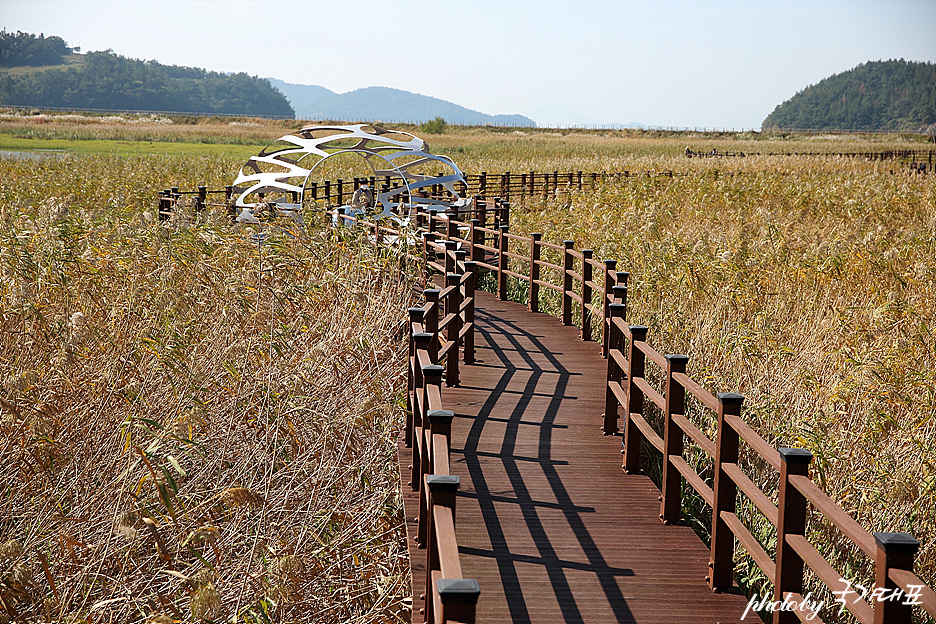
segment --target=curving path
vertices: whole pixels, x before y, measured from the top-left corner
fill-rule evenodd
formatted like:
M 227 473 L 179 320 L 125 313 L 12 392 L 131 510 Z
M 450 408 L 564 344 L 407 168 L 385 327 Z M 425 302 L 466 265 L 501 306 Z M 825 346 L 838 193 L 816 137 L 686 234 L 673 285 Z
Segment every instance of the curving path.
M 559 320 L 479 291 L 476 295 L 476 364 L 461 367 L 461 386 L 443 389 L 444 406 L 457 414 L 452 429 L 451 472 L 460 476 L 456 529 L 464 577 L 478 579 L 481 589 L 477 614 L 478 623 L 657 623 L 760 622 L 753 612 L 742 620 L 748 601 L 742 595 L 713 593 L 706 584 L 708 549 L 688 526 L 664 526 L 659 518 L 659 491 L 648 476 L 624 474 L 621 469 L 621 437 L 601 435 L 606 365 L 597 343 L 581 341 L 577 327 L 564 327 Z M 418 501 L 402 477 L 415 584 L 425 581 L 425 552 L 412 545 Z M 420 622 L 421 587 L 414 587 L 414 622 Z M 409 463 L 409 452 L 400 443 L 402 469 Z

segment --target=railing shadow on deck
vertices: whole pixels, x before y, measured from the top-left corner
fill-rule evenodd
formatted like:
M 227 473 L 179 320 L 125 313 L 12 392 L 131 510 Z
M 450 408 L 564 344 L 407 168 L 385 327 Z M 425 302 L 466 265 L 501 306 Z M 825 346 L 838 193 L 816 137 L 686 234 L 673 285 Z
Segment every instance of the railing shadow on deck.
M 453 414 L 429 415 L 441 407 L 442 358 L 447 385 L 457 385 L 459 344 L 463 343 L 466 364 L 474 360 L 474 289 L 482 268 L 496 276 L 496 297 L 507 300 L 509 277 L 526 284 L 530 312 L 539 312 L 540 287 L 559 293 L 561 322 L 569 327 L 577 316 L 583 341 L 592 339 L 592 325 L 601 323 L 604 353 L 607 358 L 605 412 L 601 417 L 605 435 L 618 433 L 619 408 L 623 407 L 624 459 L 622 468 L 630 473 L 640 469 L 640 446 L 645 440 L 663 454 L 660 520 L 669 524 L 679 520 L 683 479 L 713 509 L 708 583 L 715 592 L 732 588 L 736 539 L 774 586 L 774 601 L 803 603 L 804 571 L 808 566 L 825 586 L 835 593 L 852 588 L 807 539 L 807 513 L 809 505 L 874 562 L 876 588 L 871 603 L 858 597 L 844 605 L 861 624 L 910 624 L 915 606 L 936 618 L 936 594 L 913 571 L 913 557 L 920 543 L 907 533 L 869 533 L 821 490 L 807 475 L 812 454 L 804 449 L 771 446 L 741 419 L 743 396 L 732 393 L 713 394 L 686 374 L 688 357 L 676 354 L 664 355 L 649 345 L 646 327 L 626 323 L 628 273 L 616 271 L 615 260 L 596 261 L 590 250 L 575 251 L 573 240 L 559 245 L 544 241 L 538 233 L 526 237 L 509 234 L 509 203 L 477 200 L 468 214 L 420 214 L 412 239 L 422 246 L 420 256 L 408 251 L 407 258 L 420 264 L 428 287 L 432 270 L 445 274 L 445 290 L 426 289 L 426 307 L 411 309 L 410 414 L 406 436 L 414 451 L 413 483 L 426 482 L 426 529 L 430 555 L 426 621 L 436 621 L 429 605 L 443 600 L 438 579 L 457 568 L 454 528 L 454 500 L 435 494 L 455 490 L 448 469 L 448 435 Z M 773 559 L 736 514 L 738 494 L 743 494 L 777 530 L 777 556 Z M 776 503 L 760 490 L 738 465 L 740 442 L 779 473 L 779 491 Z M 710 440 L 685 416 L 686 392 L 717 415 L 716 440 Z M 369 229 L 377 246 L 388 236 L 403 242 L 408 233 L 377 222 L 363 222 L 336 211 L 337 221 Z M 685 460 L 685 441 L 715 459 L 714 481 L 710 486 Z M 663 431 L 659 434 L 643 415 L 647 398 L 664 413 Z M 778 610 L 773 612 L 773 623 L 806 621 L 805 610 Z M 644 374 L 648 361 L 662 369 L 664 383 L 657 390 Z M 488 208 L 500 209 L 498 227 L 487 227 Z M 434 548 L 444 550 L 447 563 L 432 565 Z M 433 517 L 453 520 L 433 534 Z M 522 254 L 512 250 L 510 244 L 528 247 Z M 435 469 L 445 481 L 429 480 Z M 422 505 L 419 537 L 424 535 Z M 447 330 L 443 347 L 441 329 Z M 442 306 L 447 314 L 440 322 Z
M 528 332 L 522 326 L 489 316 L 484 324 L 492 330 L 480 330 L 505 373 L 472 424 L 463 451 L 468 470 L 476 490 L 485 488 L 483 471 L 477 460 L 477 445 L 488 419 L 481 416 L 489 413 L 499 394 L 517 371 L 504 347 L 510 345 L 529 367 L 523 370 L 529 377 L 526 388 L 506 424 L 500 452 L 495 457 L 502 462 L 516 498 L 509 501 L 520 505 L 524 520 L 540 554 L 539 558 L 512 554 L 506 546 L 499 550 L 492 544 L 492 553 L 472 550 L 471 555 L 492 557 L 497 560 L 505 590 L 513 599 L 507 603 L 514 622 L 530 621 L 520 584 L 513 567 L 514 562 L 531 563 L 545 567 L 564 621 L 575 622 L 583 619 L 566 577 L 566 570 L 586 570 L 596 575 L 609 604 L 613 605 L 617 621 L 630 623 L 633 619 L 616 577 L 634 575 L 631 569 L 610 567 L 604 560 L 581 515 L 595 512 L 594 508 L 576 505 L 555 467 L 567 462 L 552 460 L 552 433 L 556 425 L 555 420 L 573 375 L 563 365 L 561 359 L 550 352 L 535 335 Z M 560 559 L 536 512 L 538 505 L 561 510 L 588 560 L 588 565 Z M 534 462 L 543 472 L 557 503 L 536 502 L 528 491 L 517 462 Z M 549 407 L 536 410 L 543 413 L 542 423 L 520 422 L 532 398 L 547 396 L 535 391 L 545 373 L 550 378 Z M 518 458 L 514 451 L 522 426 L 539 428 L 536 458 Z M 490 536 L 502 534 L 498 517 L 492 504 L 482 513 Z M 545 355 L 549 364 L 548 370 L 530 356 L 531 351 Z

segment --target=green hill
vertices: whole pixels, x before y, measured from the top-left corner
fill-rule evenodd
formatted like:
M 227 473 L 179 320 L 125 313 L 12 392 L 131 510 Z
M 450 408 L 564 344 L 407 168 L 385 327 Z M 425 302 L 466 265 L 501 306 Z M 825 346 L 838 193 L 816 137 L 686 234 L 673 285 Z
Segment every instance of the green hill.
M 815 85 L 809 86 L 778 106 L 762 123 L 762 129 L 815 129 L 869 131 L 932 132 L 936 127 L 936 64 L 925 62 L 914 62 L 901 59 L 865 63 L 845 72 L 828 77 Z
M 48 107 L 254 115 L 294 116 L 294 111 L 285 97 L 266 80 L 243 73 L 225 74 L 192 67 L 168 66 L 152 61 L 142 61 L 123 57 L 107 51 L 78 55 L 70 54 L 62 39 L 55 37 L 37 37 L 23 33 L 12 35 L 4 31 L 0 40 L 0 103 L 11 106 Z

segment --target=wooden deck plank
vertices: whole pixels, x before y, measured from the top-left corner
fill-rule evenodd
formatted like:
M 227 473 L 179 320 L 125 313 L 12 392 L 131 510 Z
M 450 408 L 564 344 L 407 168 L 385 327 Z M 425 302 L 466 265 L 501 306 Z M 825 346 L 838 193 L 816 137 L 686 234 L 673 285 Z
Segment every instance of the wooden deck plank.
M 476 364 L 460 368 L 461 387 L 443 388 L 443 404 L 456 413 L 452 430 L 451 472 L 462 478 L 456 506 L 456 529 L 464 576 L 477 579 L 481 587 L 477 619 L 478 623 L 567 622 L 651 623 L 740 622 L 748 601 L 741 595 L 712 593 L 706 585 L 708 550 L 688 526 L 664 526 L 659 519 L 659 491 L 646 475 L 625 475 L 621 470 L 621 437 L 601 435 L 606 363 L 597 344 L 580 341 L 578 327 L 563 327 L 555 317 L 530 313 L 519 304 L 497 301 L 492 295 L 479 291 L 476 316 Z M 425 576 L 425 552 L 411 547 L 414 582 L 414 623 L 423 621 L 418 612 Z M 413 531 L 416 499 L 403 482 L 409 531 Z M 409 455 L 404 449 L 400 456 L 404 475 Z

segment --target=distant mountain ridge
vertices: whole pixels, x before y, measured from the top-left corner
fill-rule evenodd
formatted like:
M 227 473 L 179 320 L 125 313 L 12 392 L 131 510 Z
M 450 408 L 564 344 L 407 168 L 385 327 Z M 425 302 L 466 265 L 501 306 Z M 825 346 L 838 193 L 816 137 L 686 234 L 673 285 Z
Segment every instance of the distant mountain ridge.
M 367 87 L 340 94 L 320 86 L 292 84 L 275 78 L 267 78 L 271 84 L 286 96 L 295 111 L 297 118 L 313 120 L 318 119 L 424 122 L 442 116 L 447 122 L 465 124 L 505 124 L 521 126 L 536 126 L 535 121 L 522 115 L 489 115 L 437 98 L 388 87 Z
M 809 86 L 778 106 L 762 123 L 762 128 L 851 130 L 858 131 L 927 132 L 936 131 L 936 64 L 928 62 L 914 62 L 901 59 L 865 63 L 845 72 L 825 78 L 815 85 Z

